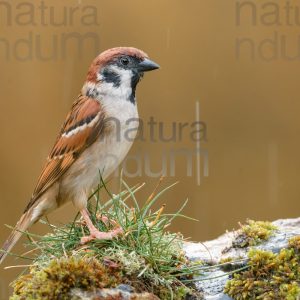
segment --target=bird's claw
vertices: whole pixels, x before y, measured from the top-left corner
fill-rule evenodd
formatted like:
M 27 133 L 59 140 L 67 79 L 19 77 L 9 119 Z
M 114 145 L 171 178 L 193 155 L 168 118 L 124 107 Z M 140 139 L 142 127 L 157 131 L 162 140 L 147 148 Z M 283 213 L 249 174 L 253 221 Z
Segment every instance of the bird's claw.
M 96 218 L 101 221 L 108 227 L 109 225 L 113 225 L 114 229 L 115 228 L 119 227 L 118 223 L 114 220 L 110 219 L 106 216 L 97 214 Z

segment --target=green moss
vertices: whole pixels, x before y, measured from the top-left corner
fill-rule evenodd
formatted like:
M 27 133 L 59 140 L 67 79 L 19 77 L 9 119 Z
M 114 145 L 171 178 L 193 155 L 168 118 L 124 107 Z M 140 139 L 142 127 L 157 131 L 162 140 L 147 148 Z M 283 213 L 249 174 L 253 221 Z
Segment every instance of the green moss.
M 94 258 L 77 258 L 72 257 L 68 258 L 64 258 L 51 260 L 48 266 L 41 269 L 36 265 L 30 268 L 29 274 L 19 277 L 14 283 L 14 295 L 10 300 L 35 299 L 59 299 L 70 299 L 70 291 L 74 288 L 79 288 L 87 291 L 96 288 L 114 287 L 119 282 L 121 277 L 119 270 L 111 267 L 106 267 Z
M 226 258 L 222 258 L 219 262 L 219 264 L 224 264 L 229 263 L 233 261 L 233 258 L 232 257 L 228 257 Z
M 293 248 L 298 254 L 300 251 L 300 236 L 296 236 L 292 238 L 289 241 L 289 248 Z
M 68 258 L 56 259 L 50 261 L 49 265 L 42 268 L 36 265 L 30 268 L 29 274 L 21 276 L 13 283 L 14 289 L 14 294 L 9 300 L 22 300 L 33 299 L 37 300 L 48 299 L 57 299 L 66 300 L 72 298 L 71 293 L 72 289 L 77 288 L 83 291 L 91 291 L 96 289 L 109 288 L 113 288 L 123 283 L 132 285 L 137 291 L 142 292 L 147 290 L 147 284 L 139 279 L 135 276 L 131 276 L 112 261 L 107 260 L 101 264 L 96 258 L 81 258 L 72 257 Z M 183 285 L 179 286 L 171 291 L 166 287 L 158 284 L 159 285 L 151 287 L 151 291 L 157 295 L 162 299 L 172 299 L 172 294 L 174 299 L 185 299 L 186 296 L 193 293 L 193 290 Z
M 217 266 L 221 267 L 219 268 L 226 272 L 229 271 L 233 271 L 236 267 L 234 265 L 234 259 L 231 257 L 226 257 L 228 258 L 224 258 L 220 259 L 217 265 Z
M 259 250 L 251 250 L 249 253 L 249 260 L 248 264 L 249 268 L 245 272 L 235 274 L 232 280 L 228 281 L 224 291 L 233 298 L 238 300 L 245 299 L 252 299 L 281 300 L 279 299 L 296 300 L 300 298 L 300 288 L 298 284 L 300 280 L 300 256 L 299 251 L 300 241 L 300 237 L 296 237 L 291 239 L 290 239 L 288 248 L 282 250 L 277 254 L 270 252 Z
M 238 230 L 238 234 L 236 238 L 233 243 L 233 247 L 242 248 L 250 246 L 254 246 L 268 239 L 272 236 L 274 232 L 277 228 L 276 226 L 269 222 L 263 221 L 259 221 L 247 220 L 246 224 L 240 226 L 242 227 Z

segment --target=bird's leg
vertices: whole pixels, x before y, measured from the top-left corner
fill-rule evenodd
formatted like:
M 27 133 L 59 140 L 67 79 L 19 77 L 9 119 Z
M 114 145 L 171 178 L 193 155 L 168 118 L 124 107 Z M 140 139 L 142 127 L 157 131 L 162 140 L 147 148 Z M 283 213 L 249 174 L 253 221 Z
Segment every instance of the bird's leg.
M 99 240 L 107 239 L 111 239 L 123 233 L 123 229 L 121 227 L 117 227 L 114 229 L 110 231 L 106 232 L 102 232 L 97 229 L 92 222 L 90 218 L 88 210 L 85 208 L 80 211 L 80 212 L 82 216 L 85 221 L 88 228 L 90 232 L 90 236 L 85 236 L 81 238 L 81 244 L 84 244 L 94 239 L 101 239 Z M 109 222 L 108 219 L 105 219 L 104 223 Z

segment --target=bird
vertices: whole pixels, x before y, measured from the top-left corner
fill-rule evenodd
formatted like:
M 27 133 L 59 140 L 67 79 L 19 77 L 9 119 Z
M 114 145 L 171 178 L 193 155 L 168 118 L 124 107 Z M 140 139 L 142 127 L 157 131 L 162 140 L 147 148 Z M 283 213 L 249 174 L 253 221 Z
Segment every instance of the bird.
M 134 47 L 115 47 L 107 50 L 99 54 L 92 62 L 88 70 L 87 76 L 80 93 L 72 105 L 39 177 L 31 198 L 22 215 L 3 246 L 0 255 L 0 265 L 25 231 L 42 217 L 46 215 L 70 201 L 80 213 L 89 230 L 89 236 L 82 237 L 81 242 L 85 243 L 93 239 L 112 239 L 123 233 L 122 229 L 117 227 L 107 232 L 102 232 L 97 229 L 91 220 L 87 206 L 88 194 L 99 184 L 99 172 L 104 181 L 114 172 L 125 157 L 129 150 L 137 133 L 138 127 L 138 113 L 136 95 L 136 87 L 146 72 L 158 69 L 159 65 L 150 59 L 146 53 Z

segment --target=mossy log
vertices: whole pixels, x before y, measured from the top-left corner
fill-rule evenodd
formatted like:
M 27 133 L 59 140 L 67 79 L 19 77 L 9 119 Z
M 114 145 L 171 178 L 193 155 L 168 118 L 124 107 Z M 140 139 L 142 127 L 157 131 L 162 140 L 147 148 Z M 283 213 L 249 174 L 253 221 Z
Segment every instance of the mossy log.
M 201 274 L 198 278 L 196 285 L 199 290 L 203 292 L 204 299 L 215 300 L 226 300 L 230 299 L 243 300 L 261 299 L 268 300 L 296 300 L 300 298 L 300 218 L 294 219 L 278 220 L 271 223 L 267 222 L 260 222 L 248 221 L 246 225 L 241 225 L 239 230 L 228 232 L 214 240 L 202 243 L 189 243 L 185 244 L 185 251 L 190 260 L 200 260 L 203 265 Z

